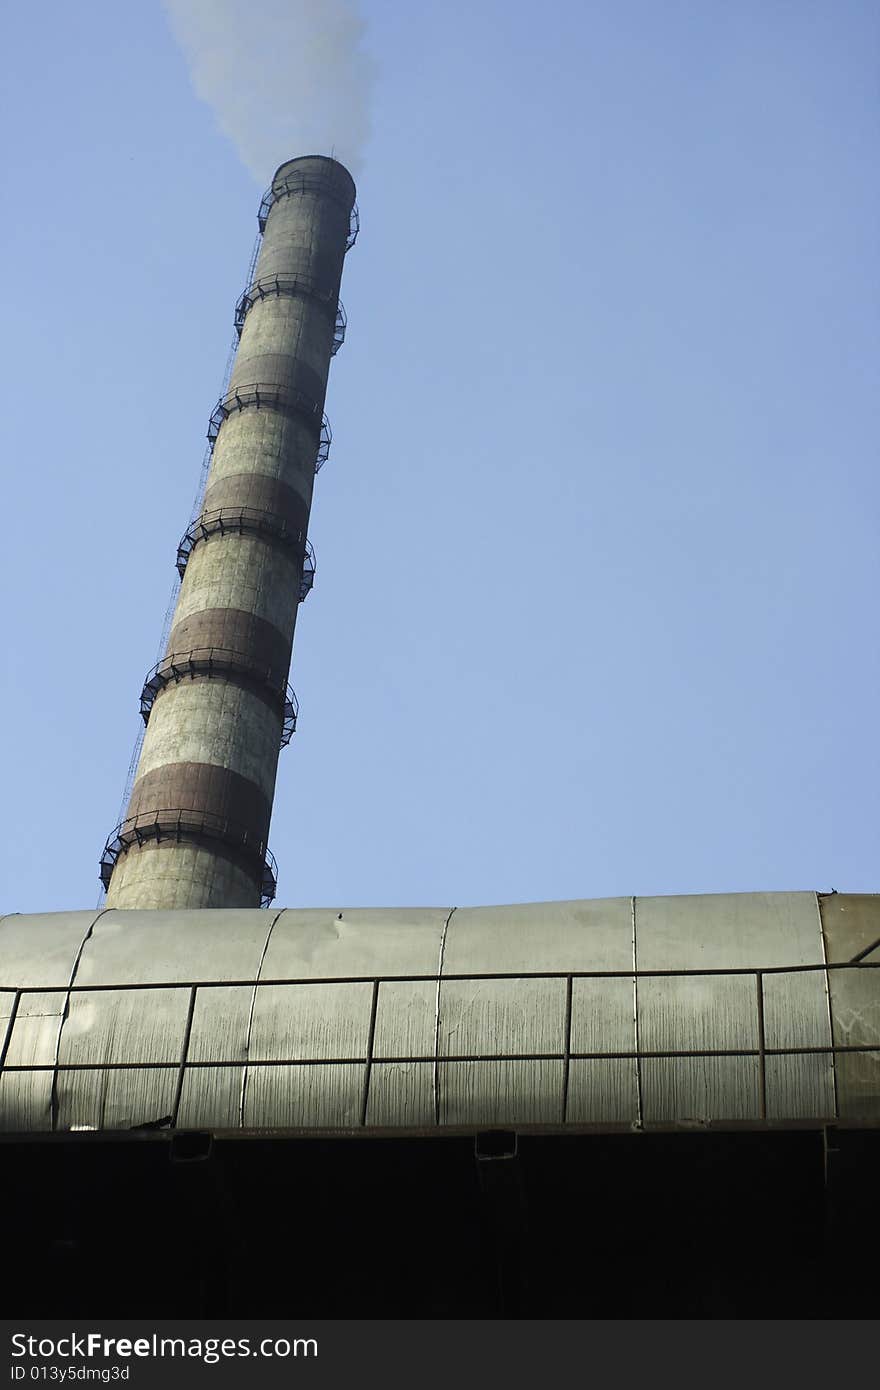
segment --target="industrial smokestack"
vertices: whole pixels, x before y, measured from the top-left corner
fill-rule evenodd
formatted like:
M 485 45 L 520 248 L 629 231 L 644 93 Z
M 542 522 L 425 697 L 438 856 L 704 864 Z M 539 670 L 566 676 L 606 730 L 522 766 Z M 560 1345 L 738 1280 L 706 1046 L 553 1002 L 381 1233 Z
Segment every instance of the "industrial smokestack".
M 296 705 L 287 683 L 298 602 L 311 581 L 307 536 L 314 477 L 327 455 L 329 432 L 323 411 L 330 360 L 340 342 L 344 322 L 338 298 L 344 256 L 356 233 L 355 186 L 346 168 L 331 158 L 309 155 L 280 166 L 259 211 L 262 243 L 253 278 L 236 309 L 240 341 L 228 390 L 211 417 L 209 436 L 214 448 L 202 509 L 177 551 L 182 583 L 165 654 L 146 680 L 140 700 L 147 729 L 126 815 L 106 845 L 100 866 L 109 908 L 256 907 L 274 897 L 276 872 L 267 844 L 279 751 L 295 726 Z

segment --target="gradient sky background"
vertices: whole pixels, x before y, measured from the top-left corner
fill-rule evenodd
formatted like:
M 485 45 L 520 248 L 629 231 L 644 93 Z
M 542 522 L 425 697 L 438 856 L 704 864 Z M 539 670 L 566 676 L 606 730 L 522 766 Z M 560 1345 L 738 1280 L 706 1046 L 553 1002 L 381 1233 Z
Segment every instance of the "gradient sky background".
M 327 406 L 335 439 L 311 512 L 318 579 L 299 616 L 291 677 L 301 704 L 299 731 L 281 758 L 271 840 L 279 865 L 279 905 L 467 904 L 613 895 L 796 889 L 878 890 L 878 582 L 877 5 L 846 0 L 556 0 L 539 7 L 483 0 L 435 5 L 363 0 L 367 47 L 377 66 L 370 139 L 358 181 L 362 231 L 342 279 L 349 337 L 332 366 Z M 13 7 L 5 17 L 4 644 L 2 711 L 3 912 L 88 907 L 97 900 L 97 857 L 115 822 L 138 718 L 138 693 L 155 652 L 255 231 L 260 189 L 199 99 L 159 2 L 64 4 Z

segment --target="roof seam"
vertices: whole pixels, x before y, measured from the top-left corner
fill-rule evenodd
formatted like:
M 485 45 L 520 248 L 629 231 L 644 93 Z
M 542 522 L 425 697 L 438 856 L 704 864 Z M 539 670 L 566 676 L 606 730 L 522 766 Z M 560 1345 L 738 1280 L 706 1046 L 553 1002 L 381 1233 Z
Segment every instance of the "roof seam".
M 245 1042 L 245 1055 L 239 1101 L 239 1127 L 244 1129 L 244 1118 L 247 1084 L 249 1072 L 249 1054 L 258 986 L 272 933 L 277 922 L 286 909 L 282 908 L 274 916 L 269 926 L 263 946 L 253 986 L 248 1018 Z
M 829 975 L 827 967 L 828 963 L 828 951 L 822 912 L 822 895 L 816 891 L 815 900 L 823 966 L 824 992 L 827 1018 L 828 1040 L 833 1050 L 834 1042 L 834 1024 L 831 1004 Z M 833 1051 L 829 1054 L 834 1112 L 834 1118 L 838 1118 L 840 1110 L 836 1058 Z M 763 991 L 763 980 L 760 986 Z
M 643 1127 L 643 1092 L 640 1045 L 638 986 L 637 927 L 636 920 L 637 898 L 634 894 L 630 899 L 631 913 L 633 987 L 633 1019 L 635 1058 L 636 1114 L 635 1128 L 640 1131 Z
M 450 911 L 445 922 L 441 938 L 438 962 L 435 1013 L 435 1030 L 433 1072 L 432 1080 L 433 1084 L 434 1117 L 436 1126 L 440 1124 L 440 1082 L 439 1067 L 440 1017 L 441 982 L 447 935 L 452 916 L 457 909 L 455 905 Z
M 69 1014 L 71 996 L 70 991 L 75 983 L 82 955 L 86 944 L 90 938 L 99 919 L 110 909 L 102 908 L 94 917 L 81 940 L 72 965 L 60 1021 L 56 1038 L 50 1098 L 51 1131 L 56 1133 L 58 1114 L 58 1069 L 63 1028 Z

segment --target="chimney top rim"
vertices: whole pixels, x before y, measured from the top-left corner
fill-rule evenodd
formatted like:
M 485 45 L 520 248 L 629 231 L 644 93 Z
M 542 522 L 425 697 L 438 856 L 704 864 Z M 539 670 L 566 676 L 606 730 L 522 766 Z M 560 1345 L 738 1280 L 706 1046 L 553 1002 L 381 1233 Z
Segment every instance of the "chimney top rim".
M 312 163 L 317 161 L 333 167 L 333 172 L 337 177 L 342 176 L 340 181 L 349 184 L 353 203 L 356 197 L 356 185 L 352 175 L 345 165 L 332 156 L 314 153 L 296 156 L 282 162 L 278 167 L 272 177 L 269 187 L 274 187 L 277 181 L 287 173 L 298 165 Z

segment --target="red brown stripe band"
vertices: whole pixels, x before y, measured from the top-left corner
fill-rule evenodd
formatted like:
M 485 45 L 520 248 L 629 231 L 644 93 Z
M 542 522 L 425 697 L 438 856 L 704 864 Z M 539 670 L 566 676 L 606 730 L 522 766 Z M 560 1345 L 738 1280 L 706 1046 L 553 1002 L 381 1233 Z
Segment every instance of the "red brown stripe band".
M 299 357 L 291 353 L 262 353 L 258 354 L 240 354 L 231 378 L 228 393 L 233 395 L 237 388 L 246 387 L 256 381 L 293 393 L 298 392 L 315 402 L 319 415 L 323 407 L 327 383 L 327 372 L 320 374 Z M 329 344 L 328 340 L 328 362 L 329 366 Z
M 255 672 L 276 672 L 282 685 L 286 682 L 289 670 L 293 631 L 287 636 L 270 622 L 246 611 L 229 608 L 213 608 L 200 610 L 182 619 L 171 630 L 168 645 L 168 655 L 212 648 L 239 653 L 250 659 Z
M 135 782 L 125 820 L 164 810 L 170 807 L 227 820 L 235 827 L 241 827 L 256 845 L 267 840 L 272 805 L 260 788 L 249 779 L 226 768 L 207 763 L 181 762 L 165 764 L 146 773 Z
M 309 503 L 297 489 L 278 479 L 257 473 L 241 473 L 222 476 L 213 481 L 209 480 L 202 508 L 203 514 L 227 508 L 250 508 L 271 513 L 285 521 L 291 530 L 307 531 L 309 515 Z

